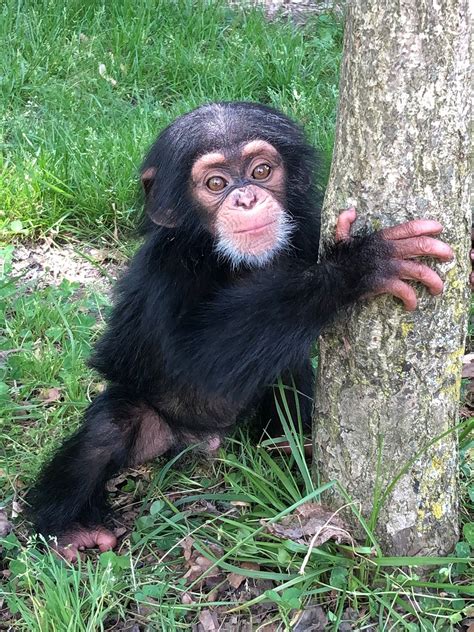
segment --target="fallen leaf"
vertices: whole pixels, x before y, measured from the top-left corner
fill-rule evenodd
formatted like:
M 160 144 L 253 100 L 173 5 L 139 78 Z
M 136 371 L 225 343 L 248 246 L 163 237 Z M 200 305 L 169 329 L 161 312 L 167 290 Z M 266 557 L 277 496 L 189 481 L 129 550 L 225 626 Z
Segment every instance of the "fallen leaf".
M 230 573 L 228 576 L 228 582 L 231 587 L 237 590 L 245 579 L 245 576 L 237 573 Z
M 0 367 L 4 366 L 9 355 L 23 351 L 21 348 L 15 348 L 13 349 L 9 349 L 1 351 L 0 352 Z
M 139 624 L 132 620 L 127 620 L 119 627 L 114 626 L 114 628 L 113 628 L 115 632 L 141 632 L 142 629 Z
M 61 400 L 61 393 L 60 389 L 54 387 L 47 389 L 42 389 L 39 393 L 38 398 L 46 404 L 55 402 Z
M 125 534 L 129 530 L 125 527 L 115 527 L 113 531 L 115 536 L 118 538 L 119 538 Z
M 105 248 L 101 249 L 94 249 L 96 248 L 90 250 L 89 254 L 91 258 L 95 259 L 95 261 L 101 263 L 110 261 L 115 262 L 123 263 L 126 261 L 126 257 L 120 251 L 113 249 L 109 249 Z
M 244 580 L 248 578 L 248 576 L 237 573 L 230 573 L 228 576 L 228 582 L 233 589 L 238 589 Z M 258 571 L 261 568 L 258 564 L 250 562 L 245 562 L 240 565 L 241 568 L 246 569 Z
M 474 353 L 464 355 L 462 363 L 463 363 L 462 374 L 462 378 L 474 378 Z
M 210 569 L 213 563 L 212 561 L 200 555 L 195 558 L 190 560 L 190 565 L 188 571 L 183 576 L 191 582 L 197 579 L 206 573 L 204 580 L 214 577 L 218 577 L 220 573 L 217 567 Z
M 217 589 L 213 589 L 208 593 L 206 597 L 206 601 L 209 603 L 214 602 L 217 600 L 218 595 L 218 591 Z
M 188 592 L 184 592 L 181 597 L 181 603 L 184 605 L 190 605 L 194 603 L 194 601 L 191 596 Z
M 7 517 L 7 514 L 2 510 L 0 510 L 0 537 L 4 537 L 10 533 L 12 529 L 12 525 L 9 521 Z
M 328 621 L 323 609 L 319 606 L 307 607 L 300 613 L 296 623 L 293 628 L 293 632 L 323 632 L 327 629 Z
M 18 517 L 19 514 L 23 512 L 23 508 L 19 502 L 18 501 L 14 501 L 13 500 L 12 505 L 11 517 L 14 518 Z
M 201 611 L 199 617 L 199 621 L 201 625 L 204 632 L 217 632 L 218 628 L 218 622 L 217 615 L 207 608 Z
M 188 565 L 188 569 L 184 576 L 190 583 L 200 578 L 199 587 L 207 586 L 212 588 L 215 583 L 215 578 L 222 578 L 222 572 L 217 566 L 213 566 L 214 562 L 201 554 L 200 552 L 194 549 L 194 539 L 188 536 L 180 543 L 183 550 L 184 557 Z M 222 555 L 222 549 L 217 545 L 210 543 L 207 546 L 214 556 L 218 557 Z M 201 577 L 204 573 L 205 577 Z
M 123 472 L 112 478 L 107 481 L 106 486 L 106 490 L 109 492 L 117 492 L 122 485 L 127 481 L 128 476 L 128 472 Z
M 182 547 L 185 560 L 188 561 L 191 559 L 193 548 L 194 543 L 194 539 L 192 537 L 188 536 L 187 537 L 183 539 L 181 543 L 181 547 Z
M 269 532 L 283 539 L 288 539 L 303 544 L 310 544 L 316 548 L 331 539 L 339 543 L 343 542 L 352 543 L 353 539 L 346 525 L 341 517 L 332 510 L 320 504 L 308 502 L 301 505 L 292 513 L 286 516 L 278 523 L 273 524 L 263 520 L 261 522 Z

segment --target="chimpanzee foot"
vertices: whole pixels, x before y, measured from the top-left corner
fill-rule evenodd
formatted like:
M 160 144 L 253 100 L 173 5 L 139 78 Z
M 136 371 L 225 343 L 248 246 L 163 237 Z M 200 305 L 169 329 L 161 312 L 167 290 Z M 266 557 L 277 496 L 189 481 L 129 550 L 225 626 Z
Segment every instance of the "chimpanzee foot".
M 80 551 L 84 551 L 85 549 L 98 548 L 101 553 L 112 549 L 117 545 L 117 540 L 114 534 L 103 526 L 87 527 L 78 524 L 57 538 L 57 544 L 53 548 L 58 555 L 69 562 L 75 562 L 80 556 Z

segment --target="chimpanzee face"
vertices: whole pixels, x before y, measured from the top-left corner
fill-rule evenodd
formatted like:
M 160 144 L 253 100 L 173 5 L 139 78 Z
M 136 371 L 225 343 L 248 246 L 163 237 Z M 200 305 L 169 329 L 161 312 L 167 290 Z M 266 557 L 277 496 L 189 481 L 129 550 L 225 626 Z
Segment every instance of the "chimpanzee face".
M 176 230 L 184 239 L 194 237 L 203 230 L 212 237 L 215 251 L 233 265 L 262 266 L 272 260 L 276 254 L 289 247 L 290 237 L 304 213 L 312 208 L 312 202 L 308 203 L 311 186 L 314 155 L 306 142 L 302 129 L 284 115 L 269 107 L 252 103 L 229 103 L 223 102 L 203 106 L 179 117 L 161 133 L 151 148 L 142 168 L 142 180 L 145 193 L 145 210 L 155 224 Z
M 191 170 L 191 195 L 197 202 L 203 214 L 203 220 L 215 236 L 217 251 L 236 265 L 243 263 L 251 265 L 264 265 L 279 251 L 287 245 L 292 224 L 285 209 L 285 171 L 280 154 L 271 144 L 263 140 L 254 140 L 223 151 L 211 151 L 196 159 Z

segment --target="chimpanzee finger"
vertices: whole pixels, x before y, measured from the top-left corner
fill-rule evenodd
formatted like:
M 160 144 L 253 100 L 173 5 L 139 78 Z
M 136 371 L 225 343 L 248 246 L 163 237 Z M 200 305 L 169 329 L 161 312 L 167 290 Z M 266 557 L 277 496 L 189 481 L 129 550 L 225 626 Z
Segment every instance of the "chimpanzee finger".
M 385 294 L 383 293 L 391 294 L 402 301 L 406 310 L 411 311 L 415 311 L 417 304 L 417 300 L 415 291 L 411 286 L 401 280 L 392 278 L 384 281 L 383 285 L 378 288 L 374 294 Z
M 117 540 L 114 534 L 103 526 L 88 528 L 78 526 L 76 529 L 64 534 L 58 538 L 58 544 L 55 549 L 58 554 L 69 562 L 75 562 L 80 556 L 79 551 L 83 551 L 90 548 L 97 548 L 102 552 L 113 549 L 117 545 Z
M 99 526 L 95 533 L 95 542 L 100 551 L 103 552 L 114 549 L 117 544 L 117 539 L 114 534 L 107 529 Z
M 350 238 L 351 227 L 355 220 L 357 216 L 355 208 L 351 206 L 351 208 L 344 210 L 338 217 L 336 226 L 335 237 L 336 242 L 347 240 Z
M 53 552 L 60 558 L 70 563 L 76 563 L 80 557 L 79 548 L 72 545 L 64 546 L 59 545 L 52 547 Z
M 454 254 L 449 245 L 439 240 L 424 236 L 420 236 L 412 238 L 404 239 L 392 242 L 394 247 L 394 252 L 393 257 L 403 259 L 421 256 L 425 256 L 434 257 L 443 261 L 453 260 Z
M 424 284 L 432 295 L 437 295 L 442 292 L 444 285 L 442 280 L 436 272 L 426 265 L 413 261 L 401 261 L 397 266 L 398 273 L 401 279 L 405 279 L 418 281 Z
M 469 280 L 470 282 L 471 287 L 474 291 L 474 272 L 471 272 Z
M 391 240 L 397 240 L 411 238 L 424 235 L 437 235 L 441 233 L 444 227 L 439 222 L 432 220 L 418 219 L 420 220 L 414 220 L 381 230 L 381 232 L 384 239 Z

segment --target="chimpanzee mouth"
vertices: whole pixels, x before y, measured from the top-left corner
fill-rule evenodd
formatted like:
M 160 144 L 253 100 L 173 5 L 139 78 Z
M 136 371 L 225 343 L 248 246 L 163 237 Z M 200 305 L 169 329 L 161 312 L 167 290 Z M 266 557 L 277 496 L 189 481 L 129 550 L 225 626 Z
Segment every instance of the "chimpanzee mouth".
M 264 266 L 272 261 L 276 255 L 290 248 L 290 238 L 293 231 L 293 223 L 286 213 L 279 219 L 271 221 L 261 225 L 233 232 L 234 238 L 227 235 L 219 235 L 215 245 L 215 249 L 219 257 L 229 262 L 234 269 L 243 266 L 254 268 Z
M 238 230 L 234 231 L 234 234 L 238 234 L 255 233 L 262 230 L 267 228 L 277 223 L 277 220 L 272 220 L 272 221 L 259 225 L 240 230 Z

